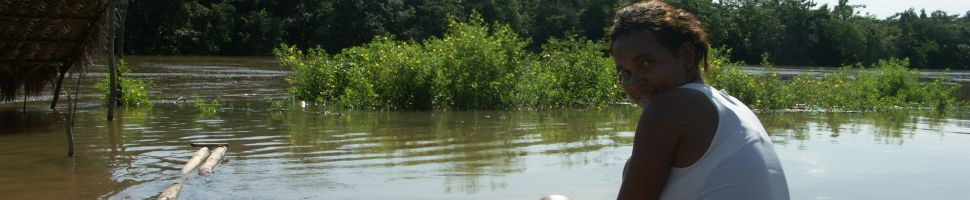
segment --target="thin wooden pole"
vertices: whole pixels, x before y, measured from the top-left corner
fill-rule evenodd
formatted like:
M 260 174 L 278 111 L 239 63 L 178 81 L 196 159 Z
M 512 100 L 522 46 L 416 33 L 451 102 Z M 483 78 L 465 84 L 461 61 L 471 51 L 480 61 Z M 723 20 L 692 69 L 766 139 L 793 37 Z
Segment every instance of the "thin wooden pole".
M 123 96 L 119 83 L 120 70 L 117 65 L 119 59 L 122 59 L 123 55 L 123 49 L 125 22 L 128 0 L 121 0 L 118 6 L 114 6 L 114 12 L 110 13 L 109 21 L 114 31 L 114 37 L 111 44 L 110 55 L 110 61 L 109 70 L 111 71 L 110 78 L 110 94 L 108 120 L 111 121 L 115 112 L 118 102 L 120 96 Z
M 73 132 L 73 125 L 74 117 L 75 113 L 73 112 L 76 106 L 77 92 L 73 99 L 69 93 L 67 97 L 69 101 L 68 104 L 68 118 L 65 122 L 66 131 L 67 135 L 68 143 L 68 153 L 69 157 L 74 157 L 75 153 L 75 144 Z M 79 77 L 76 86 L 80 85 L 80 79 Z M 70 101 L 76 102 L 73 105 Z M 72 76 L 75 74 L 71 71 Z
M 110 54 L 109 63 L 109 75 L 110 73 L 109 91 L 107 120 L 112 121 L 114 116 L 115 110 L 118 104 L 117 99 L 118 95 L 117 86 L 118 82 L 116 60 L 117 59 L 114 55 L 113 49 Z
M 117 37 L 119 37 L 115 34 L 115 38 L 112 39 L 109 51 L 109 90 L 108 107 L 107 120 L 112 121 L 114 116 L 115 110 L 118 104 L 117 100 L 118 94 L 118 70 L 116 65 L 117 61 L 117 57 L 115 56 Z M 115 24 L 117 21 L 117 9 L 112 9 L 115 10 L 111 12 L 108 17 L 109 17 L 108 21 L 116 31 L 118 26 Z
M 53 99 L 51 104 L 50 109 L 55 109 L 59 98 L 61 94 L 61 91 L 63 82 L 65 75 L 70 67 L 69 66 L 74 63 L 72 62 L 64 62 L 60 68 L 59 69 L 59 77 L 56 82 L 54 91 Z
M 127 10 L 128 0 L 121 0 L 120 10 L 118 13 L 118 20 L 117 31 L 115 41 L 115 53 L 120 60 L 124 56 L 123 49 L 124 45 L 125 27 L 127 14 Z

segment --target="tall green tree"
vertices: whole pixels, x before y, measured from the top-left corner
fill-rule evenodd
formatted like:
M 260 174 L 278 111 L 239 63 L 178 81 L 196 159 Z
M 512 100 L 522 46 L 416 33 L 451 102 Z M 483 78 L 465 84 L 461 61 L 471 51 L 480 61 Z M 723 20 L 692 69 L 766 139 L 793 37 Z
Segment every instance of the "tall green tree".
M 255 55 L 268 55 L 275 46 L 282 43 L 294 44 L 301 48 L 322 47 L 330 53 L 337 53 L 346 48 L 365 44 L 378 36 L 388 36 L 397 40 L 420 41 L 445 35 L 450 19 L 466 20 L 477 12 L 489 25 L 503 24 L 522 37 L 530 39 L 529 50 L 536 51 L 550 39 L 575 36 L 597 40 L 606 38 L 608 28 L 617 9 L 636 0 L 488 0 L 466 1 L 440 0 L 313 0 L 291 1 L 255 0 L 171 0 L 165 1 L 131 0 L 126 27 L 126 52 L 133 54 Z M 864 7 L 849 0 L 841 0 L 833 5 L 819 4 L 811 0 L 667 0 L 673 5 L 697 15 L 705 25 L 714 46 L 733 48 L 733 59 L 752 64 L 760 63 L 763 55 L 781 65 L 838 66 L 857 63 L 869 64 L 888 57 L 909 58 L 915 67 L 970 69 L 970 11 L 961 16 L 938 11 L 906 10 L 884 19 L 859 14 L 858 7 Z

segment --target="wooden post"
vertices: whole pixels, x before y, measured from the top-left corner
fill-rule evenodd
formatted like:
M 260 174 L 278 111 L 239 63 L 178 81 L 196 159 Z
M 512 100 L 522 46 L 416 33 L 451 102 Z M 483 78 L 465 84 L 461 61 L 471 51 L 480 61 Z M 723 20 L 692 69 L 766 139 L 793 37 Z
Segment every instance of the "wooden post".
M 68 118 L 65 125 L 67 134 L 68 143 L 69 151 L 68 153 L 69 157 L 74 157 L 75 153 L 75 143 L 73 133 L 73 125 L 74 123 L 76 106 L 78 95 L 81 78 L 77 77 L 78 79 L 76 83 L 75 94 L 74 98 L 71 98 L 70 94 L 67 95 L 69 100 L 68 105 Z
M 118 89 L 118 79 L 117 74 L 118 70 L 116 65 L 117 59 L 115 56 L 115 51 L 116 47 L 115 43 L 117 40 L 116 38 L 112 40 L 109 51 L 109 91 L 108 106 L 107 121 L 113 121 L 114 112 L 118 104 L 117 100 L 118 94 L 117 87 Z M 115 28 L 116 16 L 116 12 L 111 12 L 108 17 L 109 17 L 108 21 L 112 26 L 112 28 Z M 114 36 L 117 37 L 117 35 Z
M 116 13 L 118 16 L 116 21 L 118 22 L 117 25 L 115 41 L 115 53 L 119 59 L 123 57 L 124 37 L 125 33 L 125 29 L 127 9 L 128 0 L 122 0 L 120 6 L 116 6 L 121 9 Z
M 219 162 L 223 159 L 228 149 L 224 145 L 220 147 L 215 147 L 215 148 L 210 155 L 206 160 L 200 167 L 198 171 L 199 175 L 204 176 L 208 176 L 214 171 L 214 167 L 219 164 Z
M 117 88 L 117 72 L 116 59 L 112 54 L 109 64 L 109 75 L 110 73 L 109 90 L 107 121 L 112 121 L 118 103 L 117 100 L 118 95 Z

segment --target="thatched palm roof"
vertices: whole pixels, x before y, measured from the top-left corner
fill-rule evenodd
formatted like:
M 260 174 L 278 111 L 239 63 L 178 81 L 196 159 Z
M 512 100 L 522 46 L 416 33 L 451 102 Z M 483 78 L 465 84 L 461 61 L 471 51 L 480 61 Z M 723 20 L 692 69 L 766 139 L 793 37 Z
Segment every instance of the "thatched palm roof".
M 0 0 L 0 101 L 9 101 L 15 98 L 22 88 L 33 94 L 37 94 L 60 73 L 66 72 L 70 68 L 82 68 L 89 64 L 89 60 L 100 54 L 107 43 L 110 30 L 109 14 L 110 0 Z

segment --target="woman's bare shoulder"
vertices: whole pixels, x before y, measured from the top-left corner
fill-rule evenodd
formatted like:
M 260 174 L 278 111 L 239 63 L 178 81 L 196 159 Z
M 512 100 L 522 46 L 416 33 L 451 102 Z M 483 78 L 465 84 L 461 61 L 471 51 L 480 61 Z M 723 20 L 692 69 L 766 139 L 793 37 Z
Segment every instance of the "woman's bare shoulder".
M 688 123 L 706 120 L 715 120 L 717 112 L 710 99 L 705 95 L 699 91 L 685 88 L 677 88 L 654 97 L 644 108 L 643 117 L 658 118 L 663 121 L 670 121 L 678 124 L 683 123 Z
M 700 159 L 708 149 L 715 136 L 718 122 L 717 110 L 707 96 L 696 90 L 682 88 L 677 90 L 668 92 L 661 96 L 645 108 L 644 118 L 657 118 L 641 125 L 648 127 L 646 132 L 660 131 L 672 135 L 673 139 L 666 141 L 676 143 L 674 147 L 676 152 L 672 157 L 671 167 L 687 167 L 692 165 Z

